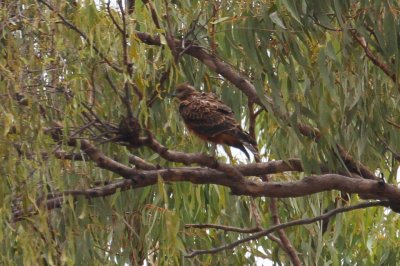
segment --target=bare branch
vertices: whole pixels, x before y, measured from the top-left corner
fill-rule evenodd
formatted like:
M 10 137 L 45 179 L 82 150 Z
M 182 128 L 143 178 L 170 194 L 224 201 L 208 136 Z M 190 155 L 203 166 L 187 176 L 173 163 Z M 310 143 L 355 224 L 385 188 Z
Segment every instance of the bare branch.
M 112 1 L 108 0 L 106 6 L 107 6 L 107 10 L 109 17 L 110 15 L 111 20 L 115 26 L 121 34 L 124 34 L 124 31 L 118 23 L 115 18 L 113 14 L 112 13 L 110 6 L 111 2 Z
M 398 129 L 400 129 L 400 125 L 391 120 L 387 119 L 385 120 L 391 125 Z
M 246 179 L 238 180 L 232 178 L 225 173 L 214 169 L 199 167 L 186 167 L 151 170 L 139 170 L 130 168 L 115 161 L 105 156 L 95 148 L 84 141 L 81 147 L 93 161 L 97 162 L 98 166 L 104 169 L 107 169 L 127 178 L 122 184 L 117 182 L 104 186 L 73 193 L 73 196 L 80 195 L 86 195 L 91 198 L 108 196 L 114 194 L 117 188 L 132 189 L 144 187 L 156 184 L 160 176 L 165 182 L 191 182 L 195 184 L 213 184 L 222 185 L 230 188 L 235 195 L 244 195 L 256 197 L 274 197 L 278 198 L 299 197 L 325 191 L 338 190 L 349 193 L 358 193 L 374 195 L 376 199 L 386 199 L 390 200 L 390 207 L 396 211 L 398 210 L 400 195 L 400 188 L 393 185 L 383 183 L 378 181 L 359 178 L 351 178 L 344 176 L 334 174 L 330 174 L 315 176 L 309 176 L 297 181 L 283 182 L 263 182 Z M 39 205 L 44 206 L 48 209 L 60 208 L 63 202 L 63 197 L 48 200 Z M 22 216 L 30 215 L 22 211 L 17 211 L 13 214 L 14 220 L 20 220 Z M 68 191 L 61 194 L 66 195 Z
M 278 230 L 277 228 L 277 233 L 282 243 L 282 245 L 286 253 L 289 255 L 293 265 L 299 266 L 302 265 L 302 264 L 299 257 L 298 257 L 296 249 L 293 246 L 291 242 L 287 236 L 283 228 L 279 228 Z M 281 225 L 280 219 L 278 215 L 277 200 L 276 198 L 271 198 L 270 201 L 270 211 L 272 216 L 272 220 L 274 225 L 277 226 Z
M 256 227 L 252 228 L 241 228 L 229 226 L 213 224 L 187 224 L 186 223 L 185 228 L 190 228 L 207 229 L 211 229 L 209 228 L 221 230 L 229 232 L 248 233 L 252 233 L 261 231 L 260 228 Z
M 152 164 L 137 156 L 133 155 L 129 157 L 129 162 L 135 165 L 136 168 L 143 170 L 156 170 L 157 168 L 156 166 Z
M 392 72 L 387 64 L 383 63 L 379 58 L 374 55 L 368 47 L 368 45 L 363 37 L 358 35 L 357 31 L 353 30 L 351 33 L 353 37 L 354 41 L 355 39 L 359 45 L 364 49 L 366 56 L 370 59 L 372 63 L 380 68 L 392 81 L 396 83 L 397 78 L 394 72 L 393 74 Z
M 48 210 L 59 208 L 64 204 L 64 197 L 70 195 L 76 200 L 79 196 L 83 196 L 89 198 L 103 197 L 115 194 L 119 190 L 123 191 L 130 188 L 134 180 L 124 179 L 101 187 L 97 187 L 89 189 L 83 190 L 69 190 L 54 194 L 48 196 L 48 199 L 43 202 L 39 202 L 38 206 L 44 206 Z M 13 211 L 12 217 L 12 221 L 15 222 L 22 220 L 38 213 L 38 209 L 32 207 L 25 210 L 17 210 Z
M 295 220 L 290 222 L 285 223 L 273 226 L 268 229 L 261 231 L 250 236 L 220 247 L 206 250 L 195 250 L 184 257 L 191 258 L 198 255 L 205 254 L 214 254 L 227 249 L 233 249 L 239 245 L 250 241 L 258 239 L 278 230 L 289 227 L 300 225 L 309 224 L 329 218 L 337 214 L 351 211 L 359 209 L 369 208 L 370 207 L 383 206 L 387 207 L 390 203 L 387 201 L 376 201 L 372 202 L 365 202 L 352 206 L 343 207 L 332 210 L 322 215 L 312 218 Z
M 240 172 L 234 167 L 230 165 L 219 162 L 214 158 L 210 156 L 204 154 L 196 153 L 198 154 L 193 154 L 175 151 L 170 150 L 166 147 L 161 144 L 152 136 L 151 132 L 148 131 L 148 136 L 149 140 L 146 145 L 159 154 L 163 158 L 173 162 L 181 162 L 188 165 L 193 163 L 197 163 L 203 166 L 206 166 L 214 169 L 219 170 L 225 173 L 229 176 L 238 180 L 243 180 L 244 178 Z
M 341 145 L 337 145 L 337 148 L 340 156 L 346 165 L 349 170 L 350 171 L 358 174 L 364 178 L 375 180 L 379 180 L 379 178 L 372 173 L 368 168 L 361 163 L 356 161 L 349 153 L 349 152 L 344 149 Z

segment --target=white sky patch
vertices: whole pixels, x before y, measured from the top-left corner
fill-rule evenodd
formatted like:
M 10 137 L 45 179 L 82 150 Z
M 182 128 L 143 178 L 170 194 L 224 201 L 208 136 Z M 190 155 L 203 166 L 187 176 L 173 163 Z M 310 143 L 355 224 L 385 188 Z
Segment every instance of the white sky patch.
M 256 261 L 255 265 L 258 266 L 270 266 L 274 265 L 274 262 L 271 260 L 267 258 L 255 257 L 255 261 Z M 245 255 L 246 258 L 250 257 L 250 252 L 246 252 Z M 259 252 L 264 253 L 264 250 L 260 247 L 258 247 L 258 251 L 261 251 Z
M 236 148 L 232 147 L 230 147 L 231 152 L 232 156 L 242 163 L 248 163 L 248 160 L 245 154 L 240 150 Z M 217 151 L 218 155 L 225 157 L 227 161 L 227 163 L 231 163 L 229 158 L 222 145 L 217 145 Z M 252 153 L 250 151 L 249 154 L 251 157 L 251 161 L 255 160 L 254 159 L 254 157 Z
M 95 5 L 98 7 L 104 4 L 105 6 L 108 2 L 108 0 L 94 0 Z M 118 8 L 117 0 L 111 0 L 110 3 L 110 7 L 113 8 Z M 124 8 L 125 6 L 125 1 L 122 1 L 122 4 Z

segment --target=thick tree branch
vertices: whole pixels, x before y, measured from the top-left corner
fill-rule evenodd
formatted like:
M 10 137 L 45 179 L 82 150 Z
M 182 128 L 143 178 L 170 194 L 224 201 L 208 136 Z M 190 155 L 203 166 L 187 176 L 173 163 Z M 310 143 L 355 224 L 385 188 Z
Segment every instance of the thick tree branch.
M 299 161 L 295 160 L 251 164 L 243 166 L 231 166 L 218 163 L 211 157 L 201 154 L 189 154 L 181 152 L 171 151 L 157 142 L 152 138 L 148 145 L 166 159 L 177 162 L 184 162 L 188 164 L 197 163 L 209 167 L 185 167 L 165 169 L 155 169 L 151 167 L 145 167 L 150 170 L 135 169 L 122 164 L 108 157 L 88 141 L 72 139 L 67 144 L 71 146 L 79 146 L 86 156 L 101 168 L 110 171 L 131 181 L 124 183 L 125 189 L 132 188 L 138 188 L 156 184 L 159 177 L 169 182 L 178 182 L 187 181 L 196 184 L 216 184 L 229 187 L 234 195 L 246 195 L 256 197 L 262 196 L 279 198 L 292 197 L 298 197 L 329 190 L 338 190 L 349 193 L 355 193 L 368 194 L 371 198 L 391 200 L 391 208 L 398 212 L 400 201 L 400 188 L 374 180 L 355 178 L 334 174 L 317 175 L 306 177 L 299 181 L 281 182 L 264 182 L 245 179 L 242 176 L 262 175 L 285 171 L 300 170 Z M 81 194 L 90 197 L 106 196 L 115 193 L 116 189 L 114 184 L 83 191 Z M 50 199 L 41 204 L 51 209 L 60 207 L 63 201 L 62 197 Z M 60 139 L 62 133 L 61 126 L 46 130 L 56 141 Z M 15 220 L 19 220 L 26 213 L 22 211 L 16 211 L 13 216 Z M 75 191 L 72 195 L 79 195 Z M 241 178 L 232 178 L 238 175 Z
M 160 176 L 167 182 L 191 182 L 195 184 L 216 184 L 225 186 L 230 188 L 235 195 L 246 195 L 256 197 L 260 196 L 281 198 L 295 197 L 299 197 L 325 191 L 338 190 L 349 193 L 359 193 L 373 195 L 377 199 L 389 199 L 392 208 L 396 208 L 400 202 L 400 189 L 393 185 L 383 183 L 378 181 L 358 178 L 359 179 L 333 174 L 309 176 L 297 181 L 283 182 L 263 182 L 246 179 L 239 181 L 233 179 L 224 173 L 213 169 L 201 167 L 187 167 L 152 170 L 139 170 L 133 169 L 116 162 L 100 153 L 94 148 L 84 144 L 84 149 L 88 152 L 88 156 L 98 163 L 99 167 L 119 173 L 128 179 L 114 183 L 86 190 L 71 192 L 62 192 L 61 195 L 83 195 L 89 198 L 103 197 L 114 194 L 118 188 L 122 190 L 132 189 L 144 187 L 156 184 Z M 60 208 L 63 202 L 62 196 L 50 199 L 38 205 L 44 206 L 48 209 Z M 33 215 L 28 212 L 21 211 L 17 211 L 13 214 L 14 220 L 19 220 L 26 215 Z M 243 176 L 250 173 L 242 172 Z
M 199 165 L 205 166 L 219 170 L 225 173 L 229 176 L 238 180 L 244 179 L 243 178 L 242 174 L 234 167 L 230 165 L 219 162 L 213 157 L 198 153 L 197 154 L 187 153 L 175 151 L 170 150 L 157 141 L 155 139 L 149 131 L 148 134 L 148 141 L 146 145 L 159 154 L 160 156 L 169 161 L 176 162 L 180 162 L 188 165 L 194 163 L 201 164 Z
M 294 226 L 314 223 L 331 217 L 337 214 L 370 207 L 383 206 L 387 207 L 390 203 L 387 201 L 376 201 L 374 202 L 365 202 L 352 206 L 338 208 L 330 211 L 322 215 L 312 218 L 295 220 L 290 222 L 285 223 L 273 226 L 267 229 L 254 234 L 250 236 L 220 247 L 206 250 L 195 250 L 185 256 L 188 258 L 191 258 L 198 255 L 205 254 L 214 254 L 224 250 L 233 249 L 239 245 L 250 241 L 258 239 L 280 229 Z

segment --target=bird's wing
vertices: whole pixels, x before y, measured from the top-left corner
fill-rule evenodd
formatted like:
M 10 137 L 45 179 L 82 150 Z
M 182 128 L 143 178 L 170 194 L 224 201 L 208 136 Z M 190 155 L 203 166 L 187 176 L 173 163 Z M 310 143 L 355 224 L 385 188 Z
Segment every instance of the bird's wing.
M 206 97 L 197 97 L 181 102 L 179 110 L 182 117 L 188 128 L 201 135 L 213 137 L 214 136 L 224 132 L 228 132 L 233 130 L 239 126 L 233 117 L 233 113 L 231 109 L 222 102 L 208 96 Z
M 212 103 L 215 107 L 216 110 L 226 115 L 228 115 L 232 117 L 232 118 L 234 117 L 234 113 L 230 107 L 228 106 L 222 101 L 213 93 L 204 93 L 204 91 L 201 95 L 201 99 L 204 101 L 206 101 Z

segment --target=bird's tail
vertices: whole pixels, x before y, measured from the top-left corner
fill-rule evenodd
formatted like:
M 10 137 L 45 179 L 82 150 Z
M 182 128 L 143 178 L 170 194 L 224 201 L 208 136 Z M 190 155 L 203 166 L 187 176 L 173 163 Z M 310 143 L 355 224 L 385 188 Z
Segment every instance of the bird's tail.
M 238 135 L 239 135 L 242 145 L 246 148 L 252 152 L 255 157 L 256 158 L 260 158 L 258 150 L 256 141 L 246 132 L 244 131 L 240 131 Z M 249 158 L 248 154 L 247 157 Z
M 246 142 L 242 142 L 243 146 L 252 152 L 255 158 L 260 158 L 260 157 L 257 147 L 250 143 Z

